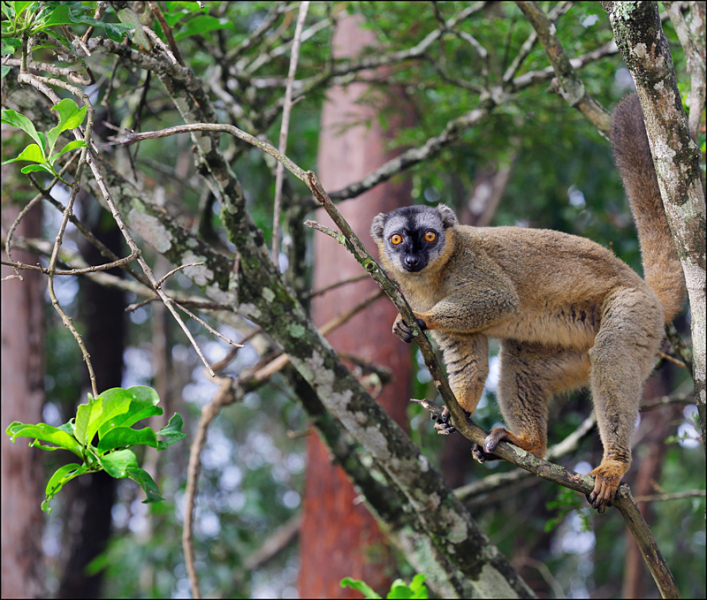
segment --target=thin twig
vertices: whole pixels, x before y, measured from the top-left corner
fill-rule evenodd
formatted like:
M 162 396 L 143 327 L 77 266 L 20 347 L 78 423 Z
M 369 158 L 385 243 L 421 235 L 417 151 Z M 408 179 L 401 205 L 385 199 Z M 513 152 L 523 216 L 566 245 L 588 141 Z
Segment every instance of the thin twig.
M 82 153 L 75 153 L 70 158 L 66 165 L 61 170 L 58 177 L 53 178 L 48 187 L 46 192 L 42 191 L 29 201 L 21 210 L 10 227 L 6 235 L 5 246 L 5 250 L 8 261 L 12 262 L 11 248 L 12 246 L 12 238 L 15 230 L 24 216 L 28 213 L 31 208 L 45 196 L 49 196 L 48 190 L 51 190 L 56 183 L 58 183 L 59 179 L 70 167 L 74 161 Z M 22 280 L 21 276 L 15 270 L 15 275 Z M 35 181 L 30 177 L 33 182 Z M 63 211 L 63 206 L 61 210 Z
M 72 321 L 63 310 L 55 294 L 54 283 L 55 270 L 59 251 L 63 241 L 63 237 L 75 200 L 80 188 L 79 179 L 89 153 L 89 145 L 93 122 L 89 121 L 82 140 L 87 144 L 81 151 L 81 155 L 77 169 L 75 181 L 71 189 L 71 193 L 65 209 L 60 227 L 55 239 L 48 267 L 47 287 L 52 305 L 60 317 L 64 325 L 71 332 L 80 348 L 89 373 L 93 397 L 98 397 L 97 383 L 91 360 L 82 338 L 74 326 Z
M 365 273 L 363 273 L 352 277 L 345 280 L 339 281 L 319 289 L 310 292 L 304 296 L 307 300 L 317 296 L 322 295 L 332 290 L 345 285 L 363 280 L 368 279 L 368 275 Z
M 148 3 L 153 13 L 160 24 L 163 32 L 168 41 L 171 52 L 176 60 L 181 66 L 185 66 L 185 63 L 175 40 L 172 29 L 167 22 L 159 6 L 159 3 L 155 1 L 149 1 Z
M 175 305 L 186 313 L 192 318 L 201 324 L 205 328 L 214 335 L 218 337 L 230 345 L 236 348 L 242 348 L 243 345 L 235 342 L 224 336 L 210 326 L 203 320 L 183 306 L 179 303 L 175 301 Z
M 284 155 L 286 151 L 290 117 L 292 106 L 292 89 L 298 62 L 303 28 L 310 2 L 305 0 L 301 2 L 293 41 L 283 109 L 279 140 L 279 151 Z M 276 171 L 275 196 L 274 202 L 272 248 L 272 259 L 279 271 L 279 250 L 280 220 L 282 189 L 284 173 L 283 163 L 278 161 Z
M 635 497 L 634 499 L 637 503 L 642 502 L 663 501 L 667 501 L 692 498 L 705 498 L 707 494 L 705 490 L 698 489 L 681 492 L 657 494 L 640 496 Z
M 202 408 L 201 415 L 190 451 L 187 480 L 185 492 L 185 503 L 184 522 L 182 534 L 182 545 L 193 598 L 201 598 L 199 587 L 199 580 L 194 561 L 194 554 L 192 532 L 197 482 L 200 465 L 200 455 L 206 441 L 206 436 L 209 425 L 222 407 L 242 398 L 238 387 L 233 385 L 235 381 L 229 377 L 224 378 L 214 378 L 220 387 L 210 402 Z

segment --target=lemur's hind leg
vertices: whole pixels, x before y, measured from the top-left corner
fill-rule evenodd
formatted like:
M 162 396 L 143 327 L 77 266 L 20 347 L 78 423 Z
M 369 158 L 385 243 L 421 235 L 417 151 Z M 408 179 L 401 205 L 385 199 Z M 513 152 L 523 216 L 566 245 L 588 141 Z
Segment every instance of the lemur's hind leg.
M 600 330 L 590 351 L 592 394 L 604 452 L 601 464 L 590 473 L 595 479 L 595 487 L 588 499 L 593 508 L 603 512 L 607 506 L 611 506 L 622 477 L 629 469 L 631 462 L 631 439 L 636 423 L 643 384 L 655 365 L 658 349 L 663 337 L 663 313 L 657 300 L 648 291 L 633 288 L 619 291 L 606 300 L 603 309 Z
M 476 445 L 473 451 L 474 458 L 480 462 L 498 459 L 493 453 L 500 441 L 505 440 L 539 457 L 544 457 L 547 447 L 547 407 L 553 394 L 579 387 L 587 383 L 590 366 L 588 354 L 573 350 L 565 350 L 555 347 L 550 348 L 537 344 L 524 344 L 511 340 L 503 340 L 501 346 L 501 357 L 500 376 L 497 394 L 500 407 L 508 428 L 494 428 L 487 437 L 482 448 Z
M 436 330 L 433 334 L 444 354 L 444 359 L 451 388 L 461 407 L 469 417 L 475 410 L 483 391 L 488 372 L 488 341 L 486 336 L 482 334 L 461 335 L 443 333 Z M 456 430 L 449 421 L 449 410 L 445 407 L 442 414 L 435 426 L 439 433 L 446 435 Z

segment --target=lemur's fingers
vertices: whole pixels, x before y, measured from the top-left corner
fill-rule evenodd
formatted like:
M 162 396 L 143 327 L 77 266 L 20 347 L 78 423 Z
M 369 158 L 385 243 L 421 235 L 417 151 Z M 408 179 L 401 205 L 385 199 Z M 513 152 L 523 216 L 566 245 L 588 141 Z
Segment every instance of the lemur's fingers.
M 406 325 L 399 314 L 396 318 L 392 328 L 392 333 L 401 340 L 406 343 L 410 343 L 413 337 L 411 328 L 407 324 Z
M 589 475 L 595 477 L 595 487 L 591 494 L 587 495 L 587 499 L 593 508 L 598 510 L 599 513 L 603 513 L 606 507 L 612 506 L 623 475 L 625 474 L 629 467 L 627 463 L 611 460 L 604 460 L 600 466 L 590 472 Z
M 477 444 L 474 444 L 472 451 L 472 455 L 475 460 L 480 463 L 489 462 L 489 461 L 500 460 L 495 454 L 485 452 L 483 448 Z

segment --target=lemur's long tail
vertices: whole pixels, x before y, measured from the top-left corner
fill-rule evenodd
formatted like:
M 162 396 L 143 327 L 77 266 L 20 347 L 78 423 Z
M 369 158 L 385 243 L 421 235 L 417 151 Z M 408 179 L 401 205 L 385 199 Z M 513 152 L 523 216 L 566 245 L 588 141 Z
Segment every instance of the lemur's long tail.
M 686 296 L 686 290 L 683 272 L 664 210 L 638 97 L 633 94 L 620 101 L 612 116 L 612 130 L 611 135 L 615 160 L 623 182 L 637 227 L 642 256 L 645 280 L 656 293 L 664 309 L 666 323 L 672 320 L 682 307 Z

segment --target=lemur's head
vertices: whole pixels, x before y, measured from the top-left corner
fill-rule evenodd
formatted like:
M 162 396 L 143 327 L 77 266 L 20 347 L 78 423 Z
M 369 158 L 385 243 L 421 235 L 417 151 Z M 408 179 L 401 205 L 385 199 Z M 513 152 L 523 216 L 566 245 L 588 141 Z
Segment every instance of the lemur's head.
M 435 207 L 417 205 L 396 209 L 388 213 L 380 213 L 374 218 L 371 228 L 371 234 L 378 245 L 381 258 L 386 268 L 394 271 L 410 273 L 420 272 L 441 257 L 452 241 L 448 239 L 448 233 L 457 223 L 456 217 L 451 209 L 442 203 Z

